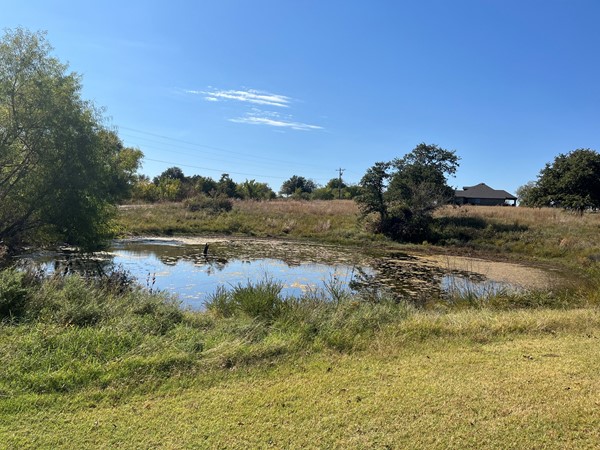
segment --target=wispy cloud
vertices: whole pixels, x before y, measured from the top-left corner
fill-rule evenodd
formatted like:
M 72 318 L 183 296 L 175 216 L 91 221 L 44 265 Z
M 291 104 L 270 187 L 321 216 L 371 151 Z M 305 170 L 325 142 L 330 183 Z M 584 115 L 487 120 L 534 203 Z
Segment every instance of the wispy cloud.
M 291 102 L 291 98 L 283 95 L 270 93 L 251 89 L 247 90 L 213 90 L 209 91 L 185 90 L 188 94 L 203 95 L 206 101 L 239 101 L 257 105 L 282 107 L 287 108 Z
M 207 90 L 185 90 L 186 94 L 198 95 L 202 96 L 204 101 L 213 102 L 233 102 L 242 104 L 246 113 L 238 117 L 228 119 L 230 122 L 257 125 L 263 125 L 275 127 L 281 130 L 287 129 L 305 131 L 324 129 L 321 126 L 298 121 L 288 113 L 284 115 L 274 111 L 265 111 L 260 107 L 283 108 L 289 109 L 296 101 L 290 97 L 284 95 L 251 89 L 237 90 L 227 90 L 215 89 L 211 87 Z
M 232 122 L 260 125 L 266 125 L 281 128 L 289 128 L 295 130 L 307 131 L 310 130 L 319 130 L 323 128 L 322 126 L 308 124 L 280 119 L 276 119 L 268 117 L 261 117 L 253 115 L 247 115 L 247 116 L 238 118 L 228 119 Z

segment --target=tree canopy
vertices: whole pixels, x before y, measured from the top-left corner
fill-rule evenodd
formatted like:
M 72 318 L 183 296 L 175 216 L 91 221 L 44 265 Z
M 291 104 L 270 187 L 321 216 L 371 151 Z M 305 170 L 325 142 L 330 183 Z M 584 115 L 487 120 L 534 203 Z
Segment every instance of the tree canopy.
M 309 194 L 313 192 L 316 188 L 316 184 L 311 180 L 305 178 L 301 176 L 294 175 L 287 180 L 281 185 L 280 194 L 288 196 L 296 195 L 297 196 L 302 196 L 302 194 Z
M 114 203 L 127 194 L 142 155 L 139 150 L 124 148 L 116 133 L 104 126 L 101 114 L 93 104 L 81 98 L 81 83 L 79 75 L 67 71 L 67 66 L 51 55 L 52 48 L 41 31 L 35 33 L 20 28 L 6 31 L 0 42 L 0 204 L 0 242 L 8 246 L 14 246 L 25 240 L 41 239 L 66 242 L 90 249 L 110 234 L 109 221 Z
M 558 206 L 568 209 L 576 210 L 580 212 L 590 208 L 600 208 L 600 153 L 590 149 L 578 149 L 566 154 L 559 154 L 552 163 L 547 163 L 540 173 L 536 182 L 519 189 L 527 195 L 521 199 L 521 204 L 528 206 Z
M 378 216 L 376 230 L 399 240 L 419 240 L 427 237 L 432 212 L 437 208 L 447 203 L 453 197 L 453 189 L 447 185 L 447 177 L 455 174 L 459 159 L 455 152 L 443 149 L 435 145 L 421 143 L 402 158 L 397 158 L 390 162 L 379 162 L 367 170 L 360 183 L 361 193 L 356 199 L 364 215 L 374 213 Z

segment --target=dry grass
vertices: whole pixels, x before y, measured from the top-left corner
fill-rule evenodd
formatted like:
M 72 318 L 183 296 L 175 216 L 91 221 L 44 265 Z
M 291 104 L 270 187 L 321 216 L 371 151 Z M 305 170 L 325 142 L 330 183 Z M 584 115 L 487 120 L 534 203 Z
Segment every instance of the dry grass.
M 534 227 L 544 227 L 550 225 L 558 225 L 568 227 L 600 228 L 600 214 L 588 213 L 581 215 L 556 208 L 501 207 L 493 206 L 468 206 L 454 207 L 450 206 L 439 209 L 436 213 L 436 217 L 476 217 L 510 224 L 517 223 Z
M 359 213 L 357 205 L 353 200 L 320 200 L 308 201 L 280 199 L 267 202 L 245 201 L 237 201 L 234 206 L 241 211 L 250 214 L 259 214 L 280 215 L 284 214 L 303 215 L 332 216 L 330 215 L 356 217 Z
M 583 268 L 600 257 L 600 243 L 598 236 L 600 229 L 600 214 L 592 213 L 579 214 L 552 208 L 498 207 L 475 206 L 453 207 L 448 206 L 437 211 L 436 218 L 454 229 L 447 233 L 451 241 L 452 235 L 463 237 L 456 242 L 462 245 L 467 244 L 468 248 L 501 253 L 506 256 L 515 255 L 553 260 Z
M 352 200 L 314 201 L 276 200 L 267 202 L 247 201 L 235 201 L 232 211 L 216 214 L 203 211 L 189 211 L 183 204 L 175 203 L 120 207 L 117 227 L 122 235 L 186 235 L 219 234 L 262 237 L 308 238 L 334 242 L 362 239 L 373 239 L 358 225 L 358 208 Z

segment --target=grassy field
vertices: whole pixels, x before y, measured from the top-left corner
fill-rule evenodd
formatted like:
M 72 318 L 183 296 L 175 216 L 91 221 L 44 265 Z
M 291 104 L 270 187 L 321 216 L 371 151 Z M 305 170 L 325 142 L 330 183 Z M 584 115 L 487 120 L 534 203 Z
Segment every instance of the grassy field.
M 243 236 L 269 237 L 306 238 L 325 240 L 334 242 L 361 239 L 372 240 L 373 236 L 366 232 L 357 221 L 358 211 L 356 204 L 352 200 L 322 201 L 283 200 L 266 202 L 248 201 L 235 201 L 232 211 L 219 214 L 203 211 L 190 211 L 181 203 L 168 203 L 149 205 L 134 205 L 121 208 L 117 226 L 120 233 L 130 235 L 162 235 L 223 234 Z
M 595 255 L 600 254 L 600 215 L 574 216 L 561 211 L 518 208 L 448 208 L 437 212 L 435 228 L 437 246 L 427 242 L 422 251 L 473 253 L 499 258 L 540 261 L 573 271 L 581 282 L 563 291 L 497 298 L 488 302 L 457 301 L 454 306 L 438 303 L 423 309 L 397 302 L 386 294 L 358 296 L 331 290 L 298 299 L 281 299 L 275 285 L 264 282 L 223 291 L 213 297 L 206 313 L 182 312 L 170 298 L 132 286 L 121 273 L 99 282 L 74 276 L 46 278 L 34 273 L 0 272 L 0 387 L 0 448 L 501 448 L 597 448 L 600 441 L 600 278 Z M 118 224 L 126 234 L 232 234 L 299 238 L 360 244 L 365 241 L 383 251 L 393 244 L 369 235 L 352 202 L 237 202 L 231 212 L 216 215 L 195 215 L 176 204 L 122 208 Z M 234 230 L 233 223 L 245 223 L 251 228 Z
M 222 234 L 248 236 L 308 239 L 349 244 L 380 243 L 390 247 L 390 242 L 369 232 L 369 219 L 361 219 L 356 203 L 350 200 L 312 201 L 279 200 L 270 202 L 236 201 L 231 212 L 214 214 L 202 211 L 190 212 L 180 203 L 129 206 L 121 208 L 117 222 L 115 226 L 121 235 L 179 235 Z M 554 260 L 577 266 L 587 266 L 589 262 L 600 258 L 600 241 L 597 236 L 600 229 L 600 214 L 586 214 L 582 216 L 557 209 L 544 209 L 504 207 L 449 207 L 442 208 L 436 212 L 430 243 L 452 249 L 458 252 L 478 252 L 505 257 Z

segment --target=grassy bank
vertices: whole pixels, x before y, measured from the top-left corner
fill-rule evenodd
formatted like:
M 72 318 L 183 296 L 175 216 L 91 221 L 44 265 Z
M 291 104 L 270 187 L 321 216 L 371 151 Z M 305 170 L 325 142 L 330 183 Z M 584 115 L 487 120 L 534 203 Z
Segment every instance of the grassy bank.
M 600 224 L 596 215 L 573 216 L 559 211 L 515 208 L 450 208 L 439 211 L 436 221 L 439 244 L 458 252 L 482 252 L 500 257 L 538 259 L 571 267 L 587 280 L 566 290 L 518 295 L 500 294 L 492 299 L 456 298 L 452 303 L 432 302 L 419 309 L 382 292 L 372 291 L 352 295 L 333 284 L 301 298 L 282 298 L 279 284 L 269 279 L 214 293 L 205 312 L 181 311 L 175 299 L 136 285 L 121 271 L 101 279 L 87 279 L 76 275 L 45 277 L 38 273 L 4 270 L 0 275 L 0 448 L 515 448 L 595 448 L 599 439 L 600 301 L 596 252 L 600 251 L 595 232 Z M 133 234 L 194 234 L 235 233 L 224 225 L 234 220 L 254 226 L 246 235 L 283 236 L 335 241 L 343 236 L 360 243 L 363 231 L 352 202 L 301 202 L 239 203 L 231 211 L 202 219 L 175 205 L 122 209 L 119 225 Z
M 176 346 L 165 341 L 155 352 L 153 368 L 141 378 L 138 373 L 148 370 L 132 360 L 152 359 L 146 347 L 106 363 L 126 370 L 138 364 L 138 368 L 121 381 L 72 391 L 32 392 L 21 388 L 11 392 L 4 391 L 0 400 L 0 448 L 463 448 L 595 448 L 599 438 L 598 392 L 600 315 L 596 309 L 544 310 L 433 313 L 417 312 L 381 328 L 364 348 L 345 353 L 328 348 L 317 352 L 272 355 L 252 364 L 236 364 L 207 368 L 198 353 L 184 364 L 167 361 Z M 77 354 L 82 366 L 89 363 L 81 350 Z M 36 333 L 53 334 L 43 327 L 38 327 Z
M 495 254 L 520 256 L 557 261 L 585 267 L 592 265 L 600 258 L 600 241 L 597 234 L 600 229 L 600 214 L 588 213 L 581 215 L 555 208 L 487 207 L 466 206 L 458 208 L 448 207 L 436 211 L 436 227 L 440 237 L 440 244 L 468 251 L 475 250 Z

